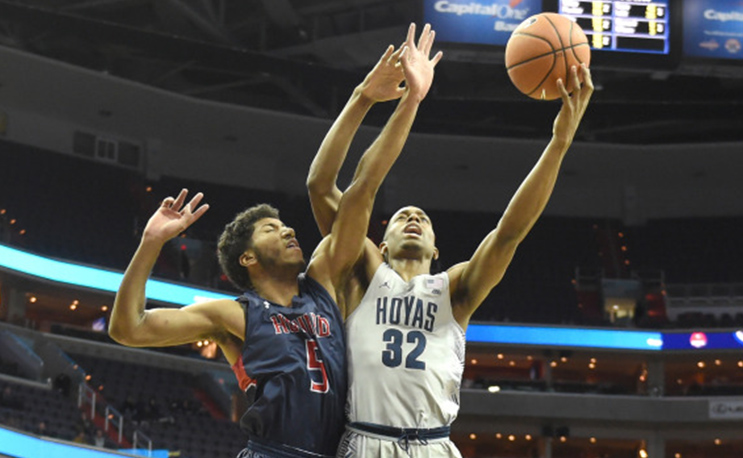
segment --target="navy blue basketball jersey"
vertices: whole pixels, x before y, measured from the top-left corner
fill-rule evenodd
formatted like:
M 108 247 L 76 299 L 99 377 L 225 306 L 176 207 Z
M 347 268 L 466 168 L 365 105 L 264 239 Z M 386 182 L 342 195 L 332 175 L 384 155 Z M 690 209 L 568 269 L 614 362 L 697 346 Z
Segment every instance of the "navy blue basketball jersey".
M 334 456 L 344 428 L 347 382 L 343 320 L 335 302 L 323 286 L 304 274 L 298 277 L 300 294 L 293 298 L 292 308 L 271 303 L 250 290 L 237 299 L 245 309 L 246 333 L 241 357 L 232 368 L 248 398 L 249 406 L 240 423 L 250 438 L 318 454 Z

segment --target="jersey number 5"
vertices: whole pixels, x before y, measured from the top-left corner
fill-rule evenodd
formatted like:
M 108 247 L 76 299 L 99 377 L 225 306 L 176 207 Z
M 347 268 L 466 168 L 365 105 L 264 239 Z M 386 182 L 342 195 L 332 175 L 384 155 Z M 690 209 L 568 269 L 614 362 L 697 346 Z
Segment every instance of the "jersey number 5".
M 397 367 L 401 365 L 402 361 L 402 351 L 403 335 L 402 331 L 395 329 L 388 329 L 383 334 L 383 341 L 387 343 L 387 347 L 382 353 L 382 362 L 389 367 Z M 426 346 L 426 337 L 421 331 L 409 331 L 406 339 L 407 343 L 412 343 L 416 344 L 412 351 L 410 351 L 405 359 L 405 367 L 411 369 L 416 369 L 423 370 L 427 367 L 424 361 L 419 361 L 418 358 L 423 352 Z
M 312 373 L 312 371 L 319 371 L 322 379 L 321 383 L 316 383 L 310 376 L 311 382 L 310 390 L 313 392 L 322 393 L 327 393 L 329 389 L 329 386 L 326 369 L 323 361 L 318 358 L 317 350 L 318 348 L 316 340 L 307 340 L 306 343 L 307 365 L 308 370 Z

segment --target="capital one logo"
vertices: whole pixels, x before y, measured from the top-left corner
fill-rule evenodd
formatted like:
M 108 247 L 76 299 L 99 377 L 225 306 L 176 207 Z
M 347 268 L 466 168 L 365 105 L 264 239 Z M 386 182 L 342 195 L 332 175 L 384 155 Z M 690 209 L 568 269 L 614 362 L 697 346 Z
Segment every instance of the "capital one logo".
M 454 14 L 458 16 L 467 15 L 476 15 L 489 16 L 501 19 L 509 19 L 524 20 L 529 11 L 529 8 L 524 8 L 516 9 L 517 6 L 521 4 L 524 0 L 511 0 L 506 4 L 505 2 L 501 3 L 493 0 L 486 5 L 482 0 L 471 1 L 467 3 L 460 3 L 455 0 L 437 0 L 433 6 L 436 12 L 448 14 Z
M 743 22 L 743 13 L 736 11 L 725 12 L 719 11 L 712 9 L 706 9 L 703 14 L 705 19 L 713 21 L 718 21 L 723 22 L 732 21 Z

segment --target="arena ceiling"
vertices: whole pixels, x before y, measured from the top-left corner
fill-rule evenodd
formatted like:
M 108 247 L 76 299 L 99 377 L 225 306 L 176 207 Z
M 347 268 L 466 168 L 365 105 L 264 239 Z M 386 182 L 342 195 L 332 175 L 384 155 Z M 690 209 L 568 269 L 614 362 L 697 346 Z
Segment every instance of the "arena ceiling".
M 354 85 L 358 83 L 387 44 L 401 42 L 409 21 L 419 19 L 420 0 L 0 0 L 0 44 L 186 95 L 218 101 L 279 110 L 331 119 L 337 114 Z M 670 69 L 624 68 L 613 65 L 592 67 L 597 90 L 579 135 L 579 140 L 631 144 L 726 142 L 743 140 L 743 63 L 722 65 L 680 65 Z M 424 132 L 517 138 L 546 138 L 558 105 L 530 100 L 513 89 L 502 66 L 502 49 L 464 49 L 440 43 L 446 54 L 438 68 L 434 88 L 419 115 L 415 130 Z M 382 124 L 390 108 L 374 110 L 369 122 Z

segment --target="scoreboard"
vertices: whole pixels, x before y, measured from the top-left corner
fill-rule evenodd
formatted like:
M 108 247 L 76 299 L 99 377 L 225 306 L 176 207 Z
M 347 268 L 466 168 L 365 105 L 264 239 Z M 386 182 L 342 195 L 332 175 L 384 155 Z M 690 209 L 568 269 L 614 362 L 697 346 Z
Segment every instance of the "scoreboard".
M 586 34 L 593 50 L 636 52 L 669 55 L 669 4 L 669 0 L 656 1 L 644 0 L 583 1 L 571 0 L 559 0 L 558 13 L 574 18 Z

